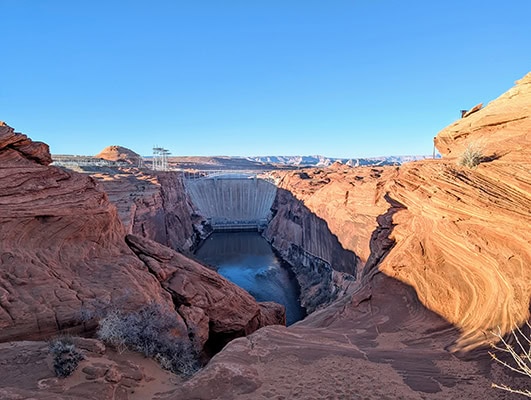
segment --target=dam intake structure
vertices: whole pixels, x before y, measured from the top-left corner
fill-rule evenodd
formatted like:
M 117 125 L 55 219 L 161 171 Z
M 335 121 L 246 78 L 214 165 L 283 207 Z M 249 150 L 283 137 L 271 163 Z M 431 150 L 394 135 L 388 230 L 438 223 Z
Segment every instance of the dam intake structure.
M 276 195 L 277 187 L 271 180 L 258 176 L 256 172 L 234 171 L 206 171 L 201 173 L 187 174 L 184 180 L 186 190 L 193 204 L 201 215 L 207 219 L 214 231 L 261 231 L 266 227 L 271 210 L 272 205 Z

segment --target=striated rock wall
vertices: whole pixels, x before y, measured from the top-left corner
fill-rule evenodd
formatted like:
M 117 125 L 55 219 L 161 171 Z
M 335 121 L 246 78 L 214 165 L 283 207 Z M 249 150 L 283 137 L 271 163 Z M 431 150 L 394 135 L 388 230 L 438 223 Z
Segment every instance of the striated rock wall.
M 161 290 L 156 280 L 129 249 L 123 240 L 124 231 L 113 206 L 91 177 L 49 166 L 50 156 L 46 146 L 33 142 L 6 125 L 0 125 L 0 254 L 0 341 L 18 338 L 42 338 L 60 330 L 76 326 L 81 328 L 80 309 L 91 308 L 94 302 L 110 302 L 131 292 L 136 294 L 127 305 L 132 308 L 149 301 L 170 304 L 170 296 Z
M 529 164 L 529 152 L 531 148 L 531 134 L 529 130 L 531 114 L 531 72 L 516 82 L 515 86 L 477 112 L 459 120 L 442 130 L 435 139 L 435 144 L 440 153 L 446 158 L 458 158 L 469 144 L 481 149 L 487 159 L 502 158 L 508 162 Z
M 528 142 L 531 129 L 531 75 L 527 75 L 517 86 L 485 107 L 441 131 L 436 141 L 445 157 L 441 160 L 428 160 L 404 164 L 401 168 L 391 167 L 374 169 L 337 166 L 329 169 L 286 174 L 280 185 L 290 189 L 277 202 L 278 210 L 267 233 L 276 247 L 288 254 L 291 246 L 300 246 L 326 260 L 336 269 L 341 269 L 327 252 L 334 248 L 323 237 L 306 233 L 318 218 L 342 246 L 356 255 L 359 286 L 370 285 L 375 269 L 414 288 L 422 304 L 459 328 L 462 334 L 455 347 L 462 350 L 476 347 L 492 339 L 490 331 L 499 327 L 506 332 L 528 319 L 531 294 L 531 237 L 528 231 L 531 221 L 531 147 Z M 460 167 L 456 156 L 469 144 L 477 142 L 478 138 L 482 139 L 485 156 L 477 168 Z
M 530 86 L 529 75 L 514 88 L 484 108 L 460 120 L 439 134 L 436 141 L 444 159 L 409 163 L 398 168 L 356 168 L 314 169 L 286 175 L 281 185 L 292 193 L 280 202 L 269 233 L 281 250 L 303 243 L 303 225 L 313 218 L 321 218 L 343 248 L 357 254 L 357 280 L 346 295 L 289 328 L 269 327 L 245 338 L 233 341 L 202 371 L 166 399 L 202 398 L 207 399 L 225 398 L 245 399 L 266 397 L 395 399 L 516 399 L 515 395 L 492 389 L 491 382 L 503 383 L 517 389 L 528 387 L 527 377 L 508 376 L 507 369 L 493 363 L 482 345 L 493 340 L 490 330 L 499 328 L 505 333 L 529 319 L 531 292 L 531 207 Z M 459 166 L 457 160 L 464 149 L 478 138 L 483 140 L 485 156 L 476 169 Z M 310 244 L 307 238 L 305 243 L 316 252 L 320 244 Z
M 300 246 L 330 262 L 334 269 L 345 270 L 325 251 L 335 248 L 318 236 L 306 233 L 318 217 L 344 248 L 357 256 L 358 277 L 363 278 L 365 267 L 372 254 L 369 270 L 376 267 L 382 272 L 413 287 L 424 305 L 445 318 L 464 332 L 456 347 L 462 349 L 477 346 L 491 339 L 489 331 L 498 327 L 505 333 L 528 318 L 531 292 L 531 239 L 527 228 L 531 222 L 531 106 L 531 75 L 527 75 L 512 89 L 485 107 L 441 131 L 435 140 L 445 157 L 441 160 L 429 160 L 404 164 L 401 168 L 389 167 L 376 169 L 340 167 L 287 174 L 280 185 L 292 191 L 277 201 L 278 210 L 266 235 L 275 238 L 274 246 L 285 252 L 292 246 Z M 485 157 L 477 168 L 459 167 L 457 155 L 480 140 Z M 379 239 L 372 235 L 378 231 Z
M 199 240 L 198 233 L 194 226 L 200 222 L 192 218 L 192 211 L 186 195 L 181 174 L 174 172 L 155 172 L 149 173 L 136 169 L 122 169 L 115 173 L 96 173 L 91 175 L 102 183 L 110 201 L 116 205 L 120 219 L 123 223 L 127 233 L 145 237 L 182 252 L 189 252 Z
M 64 330 L 80 331 L 94 329 L 96 321 L 82 321 L 82 310 L 93 311 L 106 305 L 114 305 L 127 311 L 136 310 L 150 302 L 155 302 L 177 312 L 181 323 L 181 333 L 186 339 L 191 334 L 201 338 L 196 342 L 202 346 L 211 340 L 213 348 L 227 339 L 247 334 L 267 324 L 285 323 L 284 308 L 272 303 L 258 303 L 244 291 L 215 273 L 168 248 L 149 240 L 131 236 L 125 241 L 126 232 L 117 214 L 116 209 L 98 183 L 90 176 L 47 165 L 51 160 L 46 146 L 33 142 L 3 123 L 0 127 L 0 342 L 9 340 L 43 339 Z M 164 175 L 161 179 L 169 179 L 166 189 L 171 192 L 172 176 Z M 172 201 L 172 194 L 165 194 L 162 199 Z
M 264 233 L 266 238 L 272 245 L 292 266 L 301 287 L 301 301 L 310 313 L 317 308 L 331 302 L 347 292 L 363 268 L 371 252 L 369 243 L 371 235 L 378 225 L 377 216 L 384 213 L 390 205 L 384 200 L 383 181 L 396 174 L 396 167 L 374 168 L 353 168 L 336 164 L 326 169 L 309 169 L 297 172 L 282 173 L 279 177 L 280 181 L 276 199 L 273 205 L 273 217 Z

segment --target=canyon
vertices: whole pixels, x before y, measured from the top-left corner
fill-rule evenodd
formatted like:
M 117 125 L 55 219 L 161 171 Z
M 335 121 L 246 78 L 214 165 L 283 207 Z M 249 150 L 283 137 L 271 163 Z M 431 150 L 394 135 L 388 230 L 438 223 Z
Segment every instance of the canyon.
M 195 399 L 450 399 L 512 399 L 513 395 L 490 388 L 492 381 L 523 387 L 526 379 L 515 377 L 491 361 L 487 351 L 494 338 L 491 332 L 499 328 L 504 335 L 529 320 L 531 293 L 531 151 L 531 72 L 500 98 L 442 130 L 434 141 L 443 158 L 417 161 L 398 166 L 353 167 L 337 163 L 326 167 L 273 172 L 278 187 L 264 236 L 293 269 L 301 289 L 301 301 L 310 315 L 286 329 L 283 308 L 273 303 L 258 303 L 247 293 L 190 258 L 197 243 L 208 234 L 208 226 L 186 193 L 182 177 L 176 172 L 148 172 L 131 167 L 87 175 L 47 165 L 52 161 L 46 145 L 32 141 L 3 123 L 0 127 L 0 363 L 2 398 Z M 188 379 L 167 377 L 157 366 L 128 353 L 118 354 L 91 337 L 98 321 L 79 319 L 80 309 L 115 303 L 131 311 L 151 302 L 163 304 L 181 318 L 180 335 L 186 340 L 192 331 L 202 347 L 215 340 L 216 353 L 201 371 Z M 65 331 L 88 337 L 75 339 L 87 356 L 73 376 L 62 380 L 54 377 L 43 340 Z M 482 158 L 476 169 L 459 165 L 459 157 L 470 144 L 481 148 Z

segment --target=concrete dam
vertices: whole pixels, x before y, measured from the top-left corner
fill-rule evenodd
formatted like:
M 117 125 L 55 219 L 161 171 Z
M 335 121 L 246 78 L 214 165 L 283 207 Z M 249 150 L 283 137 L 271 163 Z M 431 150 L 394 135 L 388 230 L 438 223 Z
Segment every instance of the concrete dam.
M 277 191 L 276 185 L 262 178 L 258 178 L 256 174 L 234 173 L 221 173 L 190 179 L 185 179 L 185 186 L 190 199 L 201 215 L 205 217 L 216 231 L 258 230 L 265 226 Z

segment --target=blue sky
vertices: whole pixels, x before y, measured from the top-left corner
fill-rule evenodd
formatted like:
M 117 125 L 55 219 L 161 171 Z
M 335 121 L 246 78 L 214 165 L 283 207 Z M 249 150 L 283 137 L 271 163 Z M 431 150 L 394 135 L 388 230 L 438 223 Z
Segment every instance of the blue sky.
M 291 0 L 215 1 L 124 1 L 1 0 L 0 118 L 21 132 L 49 144 L 54 154 L 95 154 L 108 145 L 122 145 L 149 156 L 153 145 L 163 146 L 176 155 L 271 155 L 320 154 L 332 157 L 350 157 L 416 154 L 431 154 L 434 135 L 460 116 L 459 111 L 495 99 L 531 69 L 531 0 L 495 2 L 475 1 L 398 1 L 394 0 L 338 1 Z

